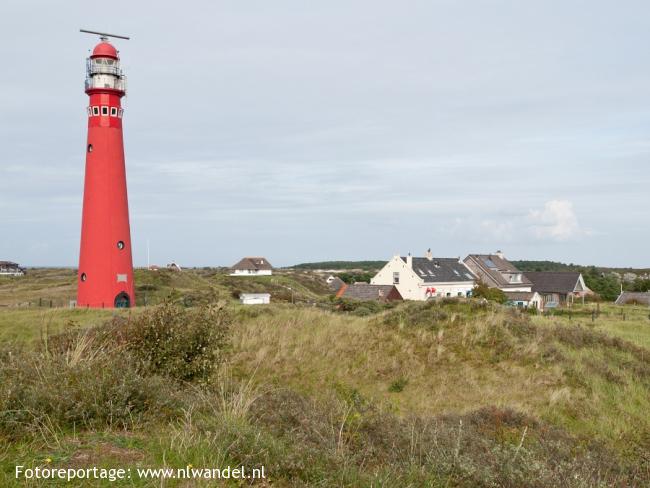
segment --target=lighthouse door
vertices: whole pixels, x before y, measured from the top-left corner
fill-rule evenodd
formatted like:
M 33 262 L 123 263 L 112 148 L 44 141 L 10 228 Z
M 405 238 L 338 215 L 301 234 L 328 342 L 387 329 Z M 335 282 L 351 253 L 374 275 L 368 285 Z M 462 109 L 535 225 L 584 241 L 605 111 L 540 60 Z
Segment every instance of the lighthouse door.
M 120 292 L 115 298 L 115 300 L 114 304 L 115 308 L 129 308 L 130 306 L 130 299 L 128 294 L 124 292 Z

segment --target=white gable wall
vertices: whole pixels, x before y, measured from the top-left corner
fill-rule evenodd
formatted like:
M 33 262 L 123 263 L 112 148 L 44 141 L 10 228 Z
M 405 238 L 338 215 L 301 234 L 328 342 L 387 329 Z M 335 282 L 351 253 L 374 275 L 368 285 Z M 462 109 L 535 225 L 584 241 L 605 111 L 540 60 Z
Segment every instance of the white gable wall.
M 406 300 L 422 300 L 420 290 L 420 285 L 422 281 L 415 273 L 399 256 L 394 256 L 370 281 L 371 284 L 384 285 L 395 285 L 405 301 Z M 399 273 L 399 283 L 394 283 L 394 273 Z

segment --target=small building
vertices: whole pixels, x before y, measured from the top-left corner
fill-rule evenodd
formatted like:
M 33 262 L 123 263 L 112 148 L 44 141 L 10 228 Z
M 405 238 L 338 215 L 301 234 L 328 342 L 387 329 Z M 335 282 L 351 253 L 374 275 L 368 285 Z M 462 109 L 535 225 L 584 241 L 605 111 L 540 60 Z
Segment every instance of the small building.
M 617 305 L 641 305 L 650 306 L 650 292 L 622 292 L 616 300 L 615 303 Z
M 175 272 L 181 272 L 182 270 L 181 266 L 174 262 L 172 262 L 166 265 L 167 269 L 168 269 Z
M 528 292 L 532 291 L 532 283 L 525 275 L 510 262 L 505 257 L 501 251 L 498 251 L 494 254 L 469 254 L 463 261 L 466 266 L 476 275 L 481 282 L 485 283 L 488 287 L 500 289 L 505 292 L 510 291 Z
M 568 271 L 570 272 L 526 272 L 525 276 L 532 284 L 532 291 L 538 292 L 542 299 L 541 308 L 553 308 L 564 305 L 570 305 L 574 302 L 576 298 L 582 299 L 593 292 L 587 287 L 580 272 Z
M 272 266 L 266 258 L 262 257 L 245 257 L 233 266 L 231 268 L 230 276 L 265 276 L 272 275 Z
M 336 294 L 336 298 L 343 298 L 364 301 L 390 301 L 403 300 L 402 296 L 395 285 L 376 285 L 364 283 L 346 284 L 344 282 Z
M 521 308 L 531 308 L 542 309 L 542 298 L 539 293 L 535 292 L 505 291 L 504 293 L 508 299 L 507 304 Z
M 0 261 L 0 276 L 23 276 L 25 273 L 25 269 L 19 266 L 17 263 L 8 261 Z
M 268 293 L 242 293 L 239 297 L 240 303 L 247 305 L 269 304 L 271 295 Z
M 467 297 L 471 296 L 476 277 L 458 258 L 434 258 L 429 248 L 424 257 L 402 256 L 394 256 L 371 280 L 372 285 L 394 285 L 405 300 L 425 300 L 440 297 Z

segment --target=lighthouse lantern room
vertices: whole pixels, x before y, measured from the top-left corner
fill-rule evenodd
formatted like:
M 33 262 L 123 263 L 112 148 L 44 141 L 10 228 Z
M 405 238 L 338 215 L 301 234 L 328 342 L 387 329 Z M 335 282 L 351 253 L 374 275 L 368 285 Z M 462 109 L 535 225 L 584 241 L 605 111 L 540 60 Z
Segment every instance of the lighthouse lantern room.
M 107 37 L 129 38 L 90 31 L 81 31 L 100 35 L 100 43 L 96 45 L 87 61 L 86 70 L 85 91 L 89 98 L 87 110 L 88 123 L 80 253 L 79 261 L 77 306 L 95 308 L 132 307 L 135 301 L 130 230 L 122 127 L 123 111 L 121 100 L 126 92 L 126 78 L 121 70 L 118 52 Z

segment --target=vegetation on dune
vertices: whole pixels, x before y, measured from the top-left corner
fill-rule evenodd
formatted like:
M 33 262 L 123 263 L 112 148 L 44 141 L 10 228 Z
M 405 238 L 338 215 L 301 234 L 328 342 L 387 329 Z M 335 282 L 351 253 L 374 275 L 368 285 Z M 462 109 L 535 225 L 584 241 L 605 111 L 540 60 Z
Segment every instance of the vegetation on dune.
M 359 282 L 365 283 L 369 283 L 375 274 L 375 273 L 371 271 L 369 272 L 365 271 L 361 272 L 340 272 L 335 275 L 347 284 L 351 284 Z
M 597 320 L 577 306 L 570 314 L 539 317 L 499 305 L 495 300 L 448 300 L 383 304 L 319 299 L 322 283 L 300 272 L 242 281 L 241 287 L 290 286 L 285 303 L 250 308 L 233 304 L 230 277 L 204 269 L 185 275 L 169 272 L 149 275 L 152 295 L 163 304 L 117 315 L 89 314 L 33 342 L 4 342 L 0 356 L 0 486 L 13 486 L 15 464 L 40 465 L 51 457 L 53 466 L 232 466 L 264 467 L 271 483 L 278 486 L 485 486 L 539 487 L 644 486 L 650 482 L 650 323 L 646 309 L 635 307 L 621 309 L 601 304 Z M 135 486 L 159 486 L 160 481 L 131 480 Z M 189 305 L 187 295 L 199 297 Z

